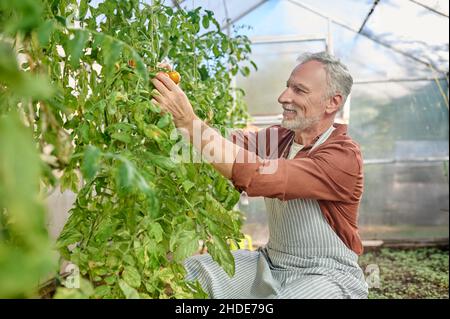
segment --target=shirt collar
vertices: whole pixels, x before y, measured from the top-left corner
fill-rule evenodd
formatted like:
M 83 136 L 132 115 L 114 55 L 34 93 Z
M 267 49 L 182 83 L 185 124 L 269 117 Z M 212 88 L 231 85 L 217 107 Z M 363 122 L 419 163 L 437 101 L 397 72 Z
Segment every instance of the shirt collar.
M 283 132 L 279 136 L 279 146 L 283 146 L 279 150 L 279 157 L 286 157 L 291 147 L 295 137 L 295 132 L 292 130 L 286 129 L 280 126 L 277 127 Z M 315 144 L 317 143 L 321 136 L 323 136 L 328 130 L 335 129 L 332 133 L 331 131 L 329 138 L 333 136 L 344 134 L 344 136 L 347 132 L 347 124 L 334 123 L 329 129 L 315 137 L 311 144 L 302 148 L 302 151 L 312 149 Z M 281 140 L 281 145 L 280 143 Z
M 304 149 L 309 149 L 314 147 L 314 146 L 319 140 L 322 136 L 327 135 L 333 130 L 335 129 L 334 125 L 331 125 L 328 129 L 316 136 L 309 145 L 305 146 Z M 293 140 L 294 142 L 295 135 L 294 133 Z

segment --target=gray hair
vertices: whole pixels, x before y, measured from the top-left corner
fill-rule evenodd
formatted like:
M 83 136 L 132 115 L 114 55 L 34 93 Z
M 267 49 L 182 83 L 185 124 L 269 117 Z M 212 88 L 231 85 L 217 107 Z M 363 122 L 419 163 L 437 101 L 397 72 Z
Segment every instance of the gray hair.
M 341 94 L 343 98 L 343 104 L 344 104 L 349 94 L 350 94 L 353 83 L 353 79 L 346 66 L 341 62 L 330 54 L 326 52 L 320 52 L 316 53 L 305 53 L 300 56 L 297 60 L 300 64 L 300 65 L 310 61 L 317 61 L 323 64 L 326 72 L 327 78 L 327 83 L 328 89 L 326 98 L 329 98 L 337 94 Z

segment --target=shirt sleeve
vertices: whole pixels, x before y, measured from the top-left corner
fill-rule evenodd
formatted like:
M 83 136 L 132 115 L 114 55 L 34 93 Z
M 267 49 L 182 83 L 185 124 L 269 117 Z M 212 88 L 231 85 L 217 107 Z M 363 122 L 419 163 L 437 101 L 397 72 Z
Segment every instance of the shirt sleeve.
M 229 140 L 233 142 L 236 145 L 250 152 L 252 152 L 258 154 L 258 136 L 259 132 L 250 131 L 246 131 L 239 129 L 233 131 L 230 135 Z
M 233 165 L 232 174 L 232 182 L 239 191 L 244 191 L 250 196 L 261 196 L 283 200 L 299 198 L 347 202 L 358 201 L 360 194 L 356 190 L 357 182 L 362 178 L 362 161 L 359 149 L 355 144 L 347 143 L 343 145 L 335 144 L 320 147 L 312 153 L 309 157 L 292 159 L 290 160 L 283 158 L 269 160 L 261 159 L 255 154 L 244 149 L 240 150 Z

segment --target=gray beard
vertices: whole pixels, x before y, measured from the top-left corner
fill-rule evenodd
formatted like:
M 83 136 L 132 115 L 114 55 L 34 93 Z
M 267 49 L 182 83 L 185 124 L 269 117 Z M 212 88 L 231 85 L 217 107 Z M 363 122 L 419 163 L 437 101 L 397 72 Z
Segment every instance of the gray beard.
M 319 115 L 319 116 L 307 118 L 297 116 L 297 117 L 291 120 L 287 120 L 283 118 L 281 125 L 283 127 L 290 130 L 300 130 L 302 131 L 307 129 L 310 128 L 321 120 L 321 115 Z

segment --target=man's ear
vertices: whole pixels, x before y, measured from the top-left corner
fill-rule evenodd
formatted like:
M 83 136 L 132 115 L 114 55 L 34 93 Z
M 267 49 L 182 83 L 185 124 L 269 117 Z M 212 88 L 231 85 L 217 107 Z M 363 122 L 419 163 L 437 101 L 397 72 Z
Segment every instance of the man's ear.
M 329 102 L 325 110 L 327 114 L 332 114 L 338 112 L 341 107 L 343 102 L 343 98 L 342 95 L 338 94 L 335 94 L 334 96 L 329 99 Z

